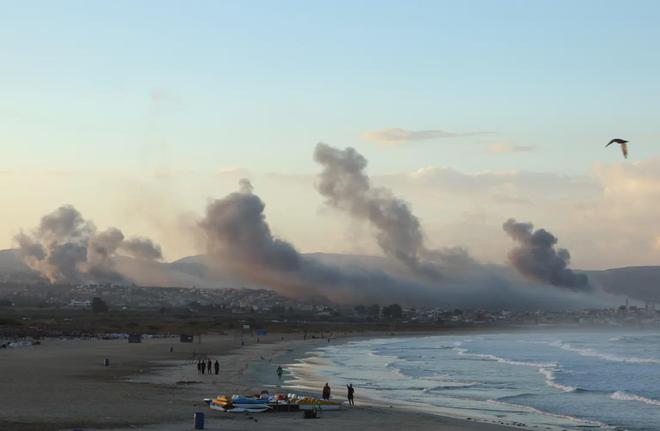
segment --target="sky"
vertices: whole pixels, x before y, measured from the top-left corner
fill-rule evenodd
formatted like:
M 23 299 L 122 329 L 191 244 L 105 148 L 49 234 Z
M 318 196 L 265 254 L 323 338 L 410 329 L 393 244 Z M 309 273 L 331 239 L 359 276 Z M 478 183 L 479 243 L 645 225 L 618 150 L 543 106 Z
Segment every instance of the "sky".
M 354 1 L 348 2 L 140 1 L 0 1 L 0 176 L 0 248 L 13 247 L 16 233 L 36 227 L 42 215 L 70 203 L 101 227 L 115 225 L 130 233 L 148 235 L 161 244 L 168 260 L 201 251 L 189 227 L 195 224 L 208 201 L 236 190 L 239 178 L 248 177 L 266 204 L 266 215 L 274 232 L 304 251 L 379 254 L 368 228 L 326 207 L 314 186 L 319 169 L 311 157 L 316 143 L 322 141 L 339 148 L 353 146 L 369 160 L 368 171 L 375 185 L 387 187 L 409 203 L 421 221 L 430 245 L 463 245 L 482 261 L 503 262 L 512 243 L 500 227 L 509 216 L 551 230 L 572 253 L 574 266 L 589 268 L 660 264 L 660 157 L 659 153 L 660 71 L 660 6 L 659 2 L 569 1 Z M 618 148 L 603 146 L 613 137 L 630 139 L 630 158 L 624 161 Z

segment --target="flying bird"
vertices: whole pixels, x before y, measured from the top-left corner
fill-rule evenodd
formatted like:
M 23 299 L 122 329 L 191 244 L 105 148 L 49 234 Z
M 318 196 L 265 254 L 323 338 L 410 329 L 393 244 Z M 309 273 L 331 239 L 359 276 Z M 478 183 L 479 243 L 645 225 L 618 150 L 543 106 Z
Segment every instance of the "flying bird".
M 627 145 L 628 141 L 623 139 L 617 138 L 610 140 L 610 142 L 604 147 L 606 147 L 612 144 L 612 143 L 616 143 L 621 145 L 621 149 L 623 154 L 626 159 L 628 155 L 628 147 Z

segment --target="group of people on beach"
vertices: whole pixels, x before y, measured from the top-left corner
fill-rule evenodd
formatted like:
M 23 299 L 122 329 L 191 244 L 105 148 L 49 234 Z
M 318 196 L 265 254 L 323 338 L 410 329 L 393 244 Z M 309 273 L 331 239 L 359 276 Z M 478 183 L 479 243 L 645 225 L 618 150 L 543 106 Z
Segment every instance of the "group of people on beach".
M 347 396 L 348 402 L 350 406 L 354 406 L 354 396 L 355 390 L 352 384 L 348 384 L 350 385 L 347 385 Z M 322 396 L 323 400 L 330 400 L 331 394 L 331 389 L 328 383 L 325 383 L 325 384 L 322 389 Z
M 354 406 L 354 398 L 355 390 L 352 384 L 347 384 L 347 396 L 348 402 L 350 406 Z M 322 389 L 322 396 L 323 400 L 330 400 L 331 394 L 331 389 L 328 383 L 326 382 Z M 281 382 L 284 370 L 280 364 L 276 371 L 279 381 Z
M 197 368 L 198 374 L 204 374 L 208 373 L 210 375 L 214 374 L 219 375 L 220 365 L 217 359 L 213 363 L 211 359 L 207 360 L 198 360 L 197 364 Z

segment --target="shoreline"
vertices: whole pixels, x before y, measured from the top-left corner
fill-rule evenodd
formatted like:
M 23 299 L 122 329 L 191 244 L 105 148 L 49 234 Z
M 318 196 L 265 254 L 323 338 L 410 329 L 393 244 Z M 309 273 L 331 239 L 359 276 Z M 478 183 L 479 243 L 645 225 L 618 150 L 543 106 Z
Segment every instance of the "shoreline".
M 269 334 L 256 343 L 254 338 L 246 338 L 246 346 L 240 346 L 240 337 L 229 335 L 205 335 L 201 343 L 181 344 L 174 338 L 149 339 L 140 344 L 129 344 L 124 340 L 44 340 L 42 345 L 0 352 L 0 374 L 1 378 L 0 404 L 6 407 L 0 415 L 0 428 L 9 431 L 53 431 L 74 429 L 149 430 L 178 431 L 192 428 L 192 414 L 197 411 L 204 412 L 207 419 L 207 429 L 248 429 L 255 424 L 259 429 L 282 430 L 303 424 L 317 429 L 334 429 L 338 428 L 392 430 L 401 428 L 398 424 L 405 423 L 412 429 L 442 426 L 444 430 L 489 431 L 503 431 L 515 428 L 415 411 L 399 406 L 384 407 L 365 404 L 335 412 L 324 413 L 321 421 L 304 421 L 299 414 L 266 414 L 253 416 L 216 414 L 203 403 L 203 399 L 219 394 L 252 393 L 279 388 L 275 367 L 303 357 L 309 351 L 328 345 L 326 339 L 298 339 L 299 333 Z M 220 375 L 198 375 L 193 360 L 194 355 L 204 354 L 220 361 Z M 333 344 L 361 339 L 413 336 L 442 335 L 437 333 L 364 333 L 351 336 L 340 336 L 331 340 Z M 109 357 L 111 366 L 106 368 L 103 364 L 104 357 Z
M 502 414 L 526 412 L 531 418 L 515 420 L 512 416 L 505 420 L 503 416 L 495 415 L 491 418 L 480 416 L 479 408 L 442 406 L 390 398 L 379 393 L 370 394 L 372 390 L 362 390 L 360 394 L 359 404 L 379 408 L 390 408 L 395 407 L 404 411 L 428 414 L 453 419 L 507 427 L 511 429 L 528 429 L 539 428 L 556 431 L 560 431 L 572 426 L 576 429 L 613 429 L 616 428 L 595 420 L 569 416 L 541 410 L 521 404 L 511 404 L 496 400 L 490 400 L 486 402 L 506 407 Z M 315 357 L 311 353 L 316 349 L 310 349 L 293 359 L 297 376 L 286 386 L 295 392 L 307 392 L 313 387 L 318 387 L 319 391 L 314 391 L 315 396 L 319 396 L 320 389 L 325 381 L 334 377 L 323 377 L 318 371 L 319 367 L 328 366 L 328 359 L 321 354 Z M 417 338 L 465 335 L 456 333 L 446 334 L 405 334 L 382 334 L 369 337 L 358 337 L 341 340 L 341 344 L 353 342 L 385 340 L 389 338 L 407 338 L 411 336 Z M 537 417 L 554 418 L 562 421 L 567 420 L 574 422 L 573 424 L 560 424 L 550 425 L 546 423 L 539 423 Z M 330 368 L 332 374 L 336 373 L 337 367 L 335 363 L 334 368 Z M 339 393 L 345 392 L 341 385 Z M 341 396 L 334 400 L 344 400 Z M 510 408 L 515 409 L 509 413 Z M 351 381 L 347 379 L 344 383 Z

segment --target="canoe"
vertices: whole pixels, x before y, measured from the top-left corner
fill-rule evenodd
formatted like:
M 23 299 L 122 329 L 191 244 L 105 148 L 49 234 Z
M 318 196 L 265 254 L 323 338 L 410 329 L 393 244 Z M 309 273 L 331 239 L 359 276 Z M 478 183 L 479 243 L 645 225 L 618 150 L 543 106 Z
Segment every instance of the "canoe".
M 270 407 L 266 404 L 260 404 L 242 403 L 238 403 L 234 402 L 230 405 L 235 408 L 250 409 L 255 409 L 268 408 Z
M 240 408 L 236 407 L 230 408 L 225 408 L 215 405 L 211 404 L 209 407 L 214 410 L 223 412 L 232 413 L 262 413 L 268 411 L 270 407 Z
M 265 412 L 269 410 L 269 406 L 264 406 L 266 407 L 243 408 L 237 408 L 237 407 L 230 409 L 226 410 L 227 412 L 234 413 L 261 413 Z
M 230 402 L 234 405 L 265 405 L 269 403 L 268 399 L 262 399 L 246 397 L 242 397 L 238 396 L 239 397 L 232 397 Z
M 225 412 L 226 410 L 225 408 L 215 404 L 211 403 L 209 404 L 209 408 L 214 410 L 219 411 Z

